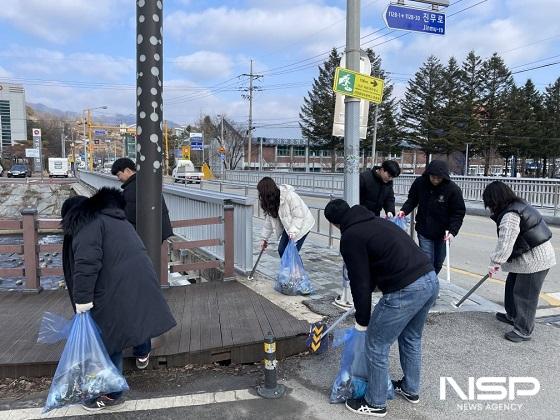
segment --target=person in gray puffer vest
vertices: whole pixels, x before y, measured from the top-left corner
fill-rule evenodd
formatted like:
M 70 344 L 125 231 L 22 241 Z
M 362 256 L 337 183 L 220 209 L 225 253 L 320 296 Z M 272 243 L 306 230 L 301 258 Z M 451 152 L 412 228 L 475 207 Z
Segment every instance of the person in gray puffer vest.
M 556 264 L 554 249 L 551 242 L 552 234 L 541 215 L 536 209 L 516 195 L 509 186 L 499 181 L 495 181 L 487 185 L 483 193 L 484 206 L 492 212 L 491 218 L 497 223 L 498 242 L 494 251 L 490 256 L 491 263 L 488 270 L 490 278 L 500 270 L 508 272 L 506 281 L 504 303 L 506 313 L 497 313 L 496 317 L 499 321 L 513 325 L 513 330 L 505 334 L 505 338 L 514 342 L 520 342 L 530 340 L 534 328 L 536 311 L 542 286 L 549 269 Z

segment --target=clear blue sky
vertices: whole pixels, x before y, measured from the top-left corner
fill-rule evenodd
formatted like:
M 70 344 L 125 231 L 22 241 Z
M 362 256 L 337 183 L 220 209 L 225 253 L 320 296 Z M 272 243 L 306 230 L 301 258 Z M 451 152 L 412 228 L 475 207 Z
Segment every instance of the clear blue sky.
M 224 113 L 235 121 L 247 122 L 248 104 L 239 89 L 247 86 L 247 78 L 237 76 L 249 72 L 249 60 L 255 60 L 254 71 L 265 76 L 256 83 L 263 90 L 256 93 L 254 107 L 256 134 L 281 137 L 300 137 L 297 122 L 300 107 L 320 64 L 332 47 L 344 45 L 346 0 L 244 0 L 230 1 L 164 0 L 164 37 L 165 117 L 178 123 L 192 123 L 205 114 L 213 116 Z M 135 2 L 131 0 L 2 0 L 0 11 L 0 80 L 25 84 L 28 102 L 41 103 L 58 109 L 80 112 L 84 108 L 108 104 L 107 113 L 134 114 L 135 30 Z M 385 69 L 391 72 L 397 96 L 402 96 L 408 79 L 431 53 L 446 61 L 453 54 L 460 62 L 470 49 L 485 58 L 495 52 L 500 53 L 514 72 L 560 60 L 560 16 L 558 0 L 451 0 L 452 5 L 448 10 L 447 36 L 443 37 L 419 34 L 405 34 L 384 29 L 383 14 L 389 0 L 362 0 L 361 30 L 363 47 L 371 47 L 383 57 Z M 520 85 L 530 77 L 540 90 L 560 76 L 560 66 L 556 65 L 514 75 Z

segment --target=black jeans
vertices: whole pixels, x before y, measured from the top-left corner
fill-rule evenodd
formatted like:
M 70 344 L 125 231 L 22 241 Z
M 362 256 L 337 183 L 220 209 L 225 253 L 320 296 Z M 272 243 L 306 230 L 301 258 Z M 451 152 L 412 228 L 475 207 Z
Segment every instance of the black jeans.
M 133 347 L 133 354 L 135 358 L 142 358 L 147 357 L 151 350 L 151 339 L 148 339 L 146 342 L 140 345 Z
M 504 304 L 508 317 L 514 321 L 514 331 L 520 335 L 528 338 L 533 333 L 535 317 L 541 289 L 546 276 L 549 270 L 545 270 L 539 272 L 526 274 L 516 273 L 509 273 L 506 280 L 505 291 Z
M 280 239 L 278 247 L 278 252 L 280 256 L 281 257 L 282 257 L 286 247 L 287 247 L 289 241 L 289 237 L 286 231 L 284 230 Z M 296 242 L 296 247 L 299 252 L 308 234 L 306 234 L 300 239 Z

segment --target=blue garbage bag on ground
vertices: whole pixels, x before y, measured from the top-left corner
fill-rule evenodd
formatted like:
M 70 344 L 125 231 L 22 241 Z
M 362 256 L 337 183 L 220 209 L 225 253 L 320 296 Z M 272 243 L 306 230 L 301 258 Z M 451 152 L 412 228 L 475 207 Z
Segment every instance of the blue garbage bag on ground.
M 37 342 L 44 344 L 53 344 L 59 342 L 68 338 L 72 325 L 72 321 L 57 314 L 49 312 L 44 312 L 39 330 Z
M 367 362 L 365 350 L 366 331 L 358 331 L 354 328 L 349 328 L 337 331 L 334 336 L 333 347 L 344 345 L 341 359 L 339 372 L 331 388 L 330 403 L 341 403 L 351 398 L 360 398 L 364 396 L 367 388 L 367 379 L 368 375 L 367 368 Z
M 308 295 L 313 293 L 314 289 L 304 268 L 303 263 L 297 249 L 294 241 L 290 240 L 281 259 L 280 269 L 274 289 L 286 295 Z
M 402 217 L 396 217 L 396 216 L 389 219 L 391 221 L 401 228 L 402 229 L 406 231 L 408 230 L 408 226 L 409 222 L 408 218 Z
M 344 345 L 339 372 L 331 388 L 330 403 L 341 403 L 351 398 L 356 399 L 364 397 L 366 393 L 368 384 L 368 376 L 366 350 L 366 331 L 361 332 L 352 327 L 336 331 L 334 335 L 332 347 L 337 347 Z M 394 400 L 395 394 L 390 375 L 387 375 L 387 400 Z
M 107 352 L 100 335 L 99 329 L 88 312 L 83 314 L 78 314 L 74 316 L 68 338 L 56 370 L 43 411 L 44 412 L 67 405 L 81 403 L 109 393 L 127 391 L 129 387 L 125 379 L 112 362 Z

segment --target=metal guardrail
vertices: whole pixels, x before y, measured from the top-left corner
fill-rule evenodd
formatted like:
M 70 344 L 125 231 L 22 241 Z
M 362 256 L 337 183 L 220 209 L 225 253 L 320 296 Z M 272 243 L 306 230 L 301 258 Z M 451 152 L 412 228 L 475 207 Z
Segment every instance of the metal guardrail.
M 516 194 L 536 207 L 553 209 L 556 216 L 560 206 L 560 180 L 554 179 L 494 177 L 458 176 L 451 176 L 452 180 L 462 189 L 464 200 L 482 202 L 482 194 L 487 184 L 495 180 L 500 180 L 509 185 Z M 287 184 L 313 192 L 325 192 L 337 195 L 342 193 L 344 186 L 344 175 L 339 173 L 318 173 L 296 172 L 266 171 L 225 171 L 223 180 L 255 186 L 262 177 L 267 176 L 272 177 L 278 184 Z M 411 185 L 418 176 L 403 174 L 394 180 L 394 190 L 396 195 L 407 195 Z
M 247 273 L 251 270 L 253 263 L 253 251 L 252 247 L 253 231 L 253 219 L 252 221 L 254 199 L 240 195 L 223 193 L 205 190 L 201 190 L 195 186 L 183 185 L 164 184 L 163 193 L 170 215 L 171 220 L 198 219 L 216 217 L 224 217 L 224 206 L 232 205 L 234 209 L 233 216 L 233 234 L 235 246 L 234 251 L 234 265 L 237 270 L 243 273 Z M 208 238 L 216 238 L 224 241 L 224 230 L 222 225 L 206 225 L 204 226 L 193 226 L 174 229 L 175 234 L 182 237 L 186 240 L 193 241 L 204 240 Z M 80 181 L 96 189 L 106 186 L 120 188 L 120 182 L 112 176 L 106 174 L 78 171 Z M 224 260 L 224 245 L 201 247 L 204 251 L 217 258 Z

